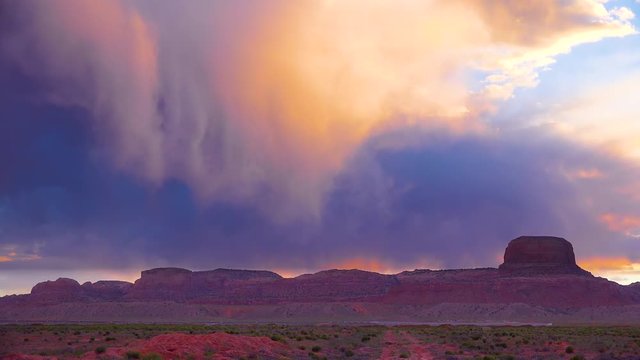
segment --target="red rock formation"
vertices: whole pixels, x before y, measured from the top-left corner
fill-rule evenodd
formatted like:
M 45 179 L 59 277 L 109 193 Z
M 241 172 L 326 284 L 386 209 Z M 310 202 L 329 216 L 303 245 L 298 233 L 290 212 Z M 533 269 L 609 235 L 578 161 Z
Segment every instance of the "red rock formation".
M 42 303 L 57 302 L 74 301 L 82 298 L 82 288 L 76 280 L 65 278 L 59 278 L 54 281 L 47 281 L 36 284 L 31 291 L 31 297 L 32 299 Z
M 125 281 L 108 281 L 102 280 L 94 283 L 88 282 L 82 284 L 82 288 L 85 295 L 92 298 L 103 300 L 116 300 L 122 298 L 131 288 L 133 284 Z
M 248 306 L 299 304 L 300 309 L 308 308 L 312 304 L 371 304 L 413 306 L 431 306 L 439 304 L 522 304 L 560 309 L 640 304 L 640 285 L 622 286 L 602 278 L 596 278 L 576 265 L 572 245 L 564 239 L 549 237 L 520 237 L 510 242 L 505 252 L 504 262 L 499 269 L 492 268 L 461 270 L 424 270 L 406 271 L 393 276 L 358 270 L 331 270 L 285 279 L 272 272 L 220 269 L 209 271 L 193 271 L 176 268 L 161 268 L 143 271 L 140 278 L 133 284 L 124 282 L 102 281 L 80 285 L 72 279 L 60 279 L 37 284 L 30 295 L 0 298 L 0 303 L 4 308 L 7 320 L 21 315 L 20 306 L 27 307 L 31 304 L 82 303 L 113 302 L 127 308 L 131 304 L 171 304 L 187 308 L 189 304 L 229 306 L 223 310 L 216 310 L 218 314 L 243 314 Z M 286 309 L 283 313 L 288 317 L 295 317 L 295 310 Z M 158 310 L 160 318 L 168 306 L 162 305 Z M 109 307 L 117 313 L 118 307 Z M 331 305 L 325 309 L 338 308 Z
M 131 288 L 132 284 L 124 281 L 99 281 L 95 283 L 87 282 L 81 285 L 75 280 L 66 278 L 60 278 L 54 281 L 47 281 L 39 283 L 32 288 L 30 296 L 31 300 L 41 303 L 49 303 L 79 301 L 108 301 L 121 299 Z
M 167 300 L 182 301 L 187 299 L 188 291 L 191 286 L 192 271 L 179 268 L 157 268 L 148 270 L 141 271 L 141 278 L 135 281 L 133 286 L 126 296 L 128 299 L 153 300 Z
M 560 274 L 565 273 L 588 275 L 588 273 L 577 266 L 573 249 L 572 244 L 563 238 L 544 236 L 522 236 L 509 242 L 504 255 L 504 263 L 498 268 L 505 272 L 518 273 L 522 275 Z
M 378 297 L 387 293 L 389 289 L 398 284 L 398 280 L 394 276 L 359 270 L 327 270 L 312 274 L 305 274 L 292 279 L 285 279 L 263 287 L 260 292 L 264 298 L 270 302 L 280 303 L 290 301 L 306 302 L 319 301 L 337 301 L 354 300 Z
M 254 286 L 282 279 L 280 275 L 267 271 L 219 269 L 208 271 L 201 271 L 193 272 L 189 270 L 177 268 L 158 268 L 141 272 L 141 278 L 136 281 L 131 289 L 126 294 L 126 299 L 159 300 L 184 301 L 201 298 L 218 299 L 223 302 L 226 297 L 226 293 L 237 287 Z

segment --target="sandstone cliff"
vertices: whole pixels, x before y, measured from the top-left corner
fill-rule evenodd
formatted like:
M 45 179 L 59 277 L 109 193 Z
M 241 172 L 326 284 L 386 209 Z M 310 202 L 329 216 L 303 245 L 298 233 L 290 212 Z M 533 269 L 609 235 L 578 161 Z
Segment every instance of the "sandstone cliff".
M 145 312 L 157 304 L 166 304 L 153 312 L 160 319 L 166 318 L 169 304 L 176 314 L 196 304 L 218 306 L 213 314 L 205 312 L 202 316 L 226 316 L 234 318 L 247 315 L 251 306 L 258 306 L 269 311 L 272 317 L 298 318 L 312 309 L 330 318 L 335 310 L 346 318 L 353 316 L 371 317 L 375 315 L 374 308 L 381 306 L 385 309 L 402 309 L 440 306 L 463 305 L 540 307 L 556 314 L 583 309 L 609 308 L 640 305 L 640 292 L 637 285 L 625 286 L 591 275 L 576 264 L 572 245 L 564 239 L 552 237 L 529 237 L 513 239 L 505 249 L 504 262 L 497 268 L 446 270 L 415 270 L 389 275 L 359 270 L 328 270 L 287 279 L 269 271 L 219 269 L 208 271 L 193 271 L 177 268 L 160 268 L 142 271 L 140 278 L 133 284 L 121 281 L 101 281 L 79 285 L 75 280 L 63 278 L 36 284 L 29 295 L 0 298 L 0 320 L 10 320 L 34 315 L 34 306 L 40 306 L 36 313 L 47 319 L 47 309 L 59 309 L 62 304 L 72 304 L 77 309 L 82 304 L 92 304 L 90 315 L 100 317 L 100 309 L 119 319 L 126 311 Z M 140 304 L 149 304 L 141 311 Z

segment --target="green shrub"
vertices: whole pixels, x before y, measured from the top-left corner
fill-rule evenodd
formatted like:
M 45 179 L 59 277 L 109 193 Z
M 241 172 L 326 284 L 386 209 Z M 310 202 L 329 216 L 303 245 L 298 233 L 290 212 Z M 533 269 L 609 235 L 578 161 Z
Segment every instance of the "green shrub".
M 567 346 L 565 350 L 566 353 L 569 354 L 573 353 L 574 352 L 574 348 L 571 346 Z
M 322 348 L 320 346 L 316 345 L 314 346 L 313 346 L 311 350 L 316 353 L 321 351 Z
M 158 354 L 154 353 L 150 353 L 148 354 L 143 356 L 142 359 L 143 360 L 162 360 L 162 357 Z
M 104 346 L 100 346 L 96 348 L 95 351 L 97 354 L 101 354 L 105 352 L 106 352 L 106 348 Z
M 136 351 L 127 351 L 126 356 L 127 359 L 140 359 L 141 357 L 140 353 Z

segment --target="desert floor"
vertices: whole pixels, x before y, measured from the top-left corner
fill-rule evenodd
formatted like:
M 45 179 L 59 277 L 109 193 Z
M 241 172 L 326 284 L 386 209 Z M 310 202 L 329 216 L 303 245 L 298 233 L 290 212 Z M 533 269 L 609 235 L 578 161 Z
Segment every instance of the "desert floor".
M 451 326 L 313 325 L 281 325 L 275 324 L 243 325 L 97 324 L 65 324 L 50 325 L 35 324 L 31 325 L 0 325 L 0 358 L 5 359 L 263 359 L 640 359 L 640 327 L 598 326 L 556 327 L 552 326 Z

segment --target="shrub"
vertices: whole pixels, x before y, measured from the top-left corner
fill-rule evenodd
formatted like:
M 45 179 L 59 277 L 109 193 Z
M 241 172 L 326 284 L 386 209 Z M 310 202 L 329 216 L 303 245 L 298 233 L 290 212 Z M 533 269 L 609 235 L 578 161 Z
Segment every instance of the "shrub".
M 576 355 L 572 357 L 571 356 L 570 360 L 585 360 L 584 356 L 582 355 Z
M 95 351 L 97 354 L 101 354 L 105 352 L 106 352 L 106 348 L 104 346 L 100 346 L 96 348 Z
M 565 350 L 566 353 L 569 354 L 573 353 L 574 352 L 574 348 L 571 346 L 567 346 Z
M 320 346 L 316 345 L 314 346 L 313 346 L 311 350 L 316 353 L 321 351 L 322 348 Z
M 349 349 L 347 349 L 344 353 L 346 357 L 353 357 L 355 355 L 353 351 Z
M 204 356 L 207 358 L 209 358 L 213 356 L 215 352 L 216 351 L 212 348 L 208 346 L 204 349 Z
M 142 357 L 142 360 L 162 360 L 162 357 L 158 354 L 154 353 L 150 353 Z
M 140 353 L 135 351 L 127 351 L 126 356 L 127 359 L 140 359 Z

